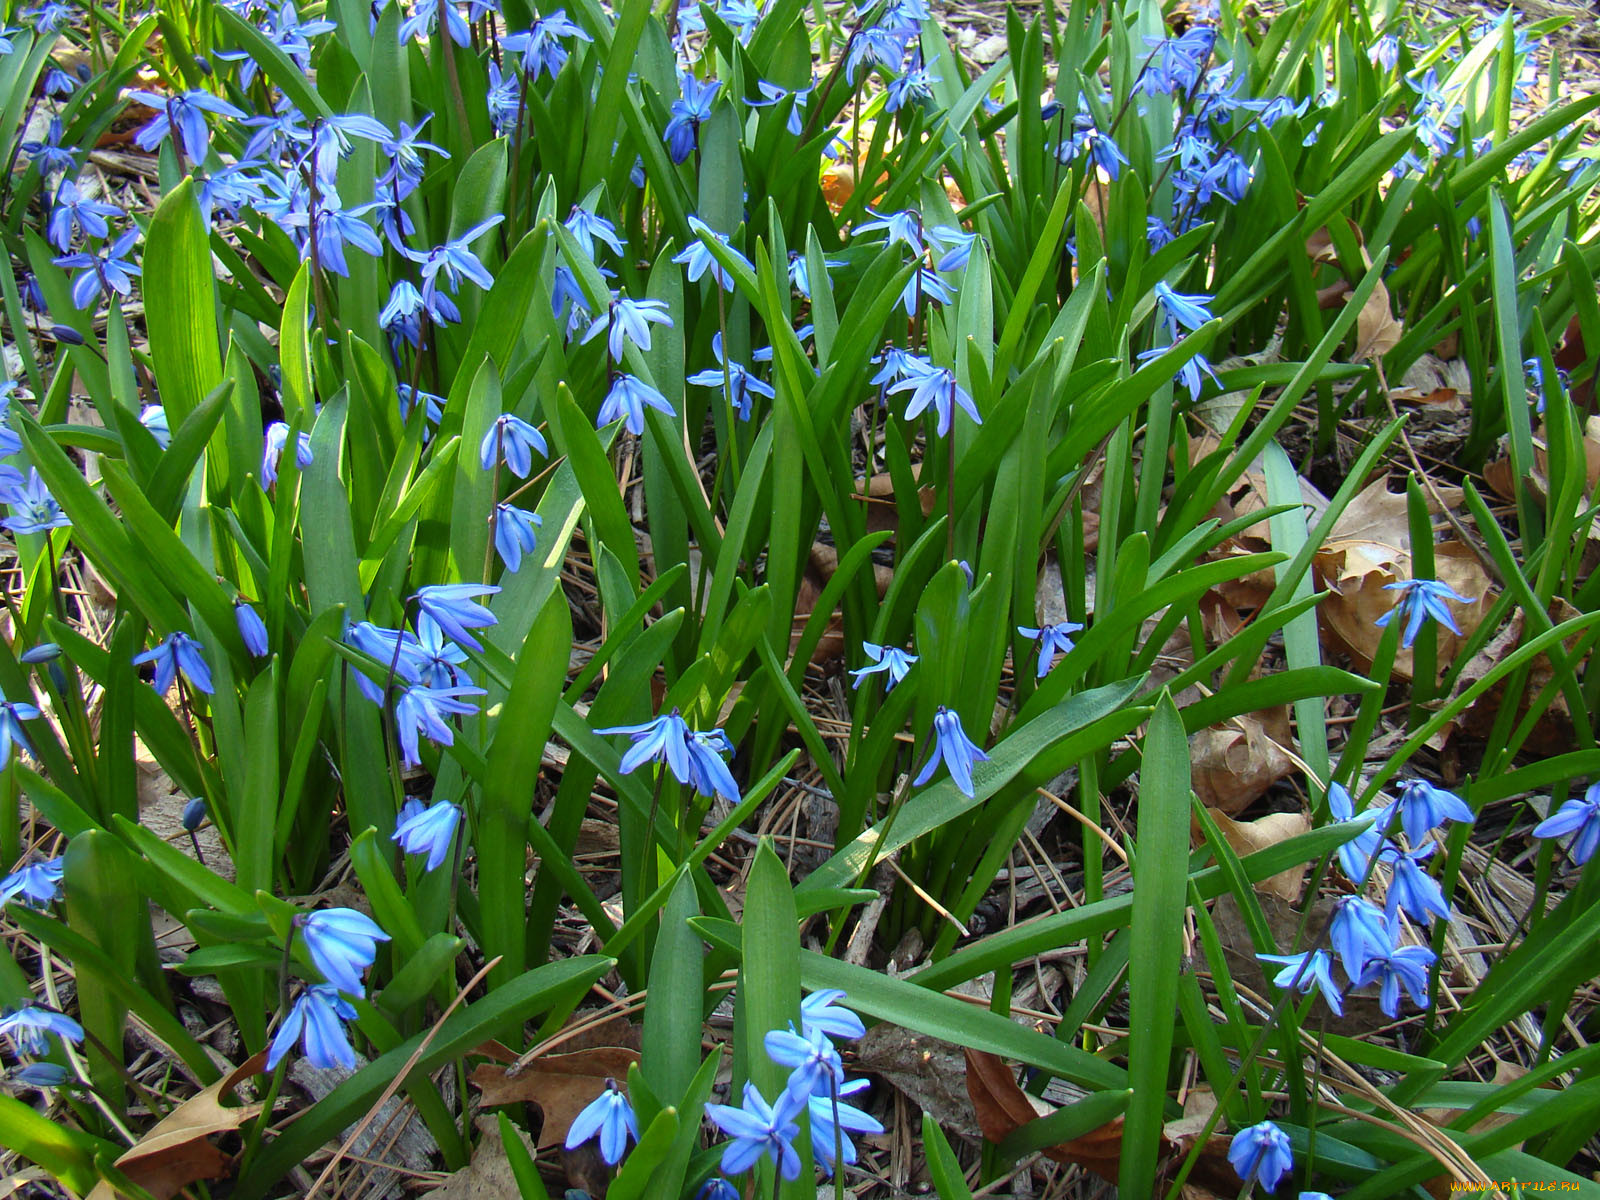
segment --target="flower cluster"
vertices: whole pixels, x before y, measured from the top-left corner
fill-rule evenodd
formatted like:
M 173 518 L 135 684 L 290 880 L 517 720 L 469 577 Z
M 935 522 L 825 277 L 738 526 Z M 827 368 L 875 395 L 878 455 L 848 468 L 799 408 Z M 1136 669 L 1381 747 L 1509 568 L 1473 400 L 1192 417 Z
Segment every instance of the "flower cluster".
M 377 943 L 391 939 L 370 917 L 350 908 L 332 908 L 295 916 L 291 936 L 298 931 L 314 964 L 326 982 L 304 986 L 289 1009 L 269 1046 L 266 1068 L 273 1071 L 298 1041 L 308 1061 L 315 1067 L 354 1069 L 357 1060 L 342 1023 L 358 1016 L 349 998 L 364 998 L 366 994 L 362 976 L 375 959 Z
M 599 736 L 626 735 L 632 743 L 620 762 L 620 770 L 627 775 L 648 762 L 663 763 L 680 784 L 692 785 L 700 795 L 710 796 L 719 794 L 736 803 L 740 800 L 740 791 L 722 755 L 733 753 L 734 748 L 721 728 L 704 731 L 691 731 L 679 711 L 675 710 L 643 723 L 597 729 Z
M 858 1016 L 838 1003 L 846 994 L 840 989 L 826 989 L 807 996 L 801 1005 L 801 1029 L 774 1030 L 765 1034 L 764 1045 L 771 1060 L 790 1069 L 790 1077 L 775 1102 L 770 1103 L 753 1084 L 745 1083 L 742 1105 L 706 1104 L 706 1117 L 731 1139 L 723 1151 L 720 1167 L 725 1175 L 738 1175 L 750 1169 L 763 1157 L 769 1157 L 785 1180 L 798 1179 L 802 1163 L 793 1143 L 799 1133 L 798 1115 L 808 1113 L 813 1158 L 832 1174 L 838 1158 L 848 1165 L 856 1161 L 857 1151 L 848 1134 L 884 1132 L 880 1123 L 859 1108 L 841 1102 L 841 1097 L 854 1096 L 868 1086 L 867 1080 L 848 1080 L 833 1038 L 856 1039 L 866 1031 Z

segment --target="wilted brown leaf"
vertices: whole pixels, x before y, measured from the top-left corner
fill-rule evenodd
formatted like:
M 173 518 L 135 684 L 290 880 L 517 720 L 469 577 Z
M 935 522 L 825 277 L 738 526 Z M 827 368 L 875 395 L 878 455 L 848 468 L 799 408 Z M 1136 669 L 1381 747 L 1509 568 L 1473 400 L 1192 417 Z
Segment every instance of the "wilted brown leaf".
M 509 1076 L 506 1068 L 492 1064 L 482 1064 L 471 1074 L 470 1081 L 482 1090 L 482 1103 L 487 1106 L 530 1101 L 540 1108 L 544 1118 L 539 1138 L 539 1149 L 561 1143 L 579 1112 L 604 1091 L 606 1079 L 626 1080 L 629 1066 L 639 1061 L 639 1051 L 619 1046 L 596 1046 L 565 1054 L 546 1055 L 531 1061 L 519 1075 Z
M 1272 813 L 1253 821 L 1237 822 L 1220 809 L 1207 808 L 1224 838 L 1236 853 L 1242 856 L 1264 849 L 1309 831 L 1311 827 L 1309 819 L 1301 812 Z M 1309 864 L 1300 864 L 1256 883 L 1256 889 L 1292 903 L 1299 897 Z M 1203 836 L 1197 825 L 1193 831 L 1197 839 Z
M 1277 782 L 1294 773 L 1296 766 L 1285 750 L 1293 741 L 1285 709 L 1238 715 L 1227 722 L 1198 731 L 1189 739 L 1194 791 L 1204 805 L 1230 815 L 1243 811 Z
M 261 1072 L 267 1056 L 263 1051 L 245 1062 L 217 1082 L 178 1106 L 145 1134 L 139 1142 L 116 1160 L 115 1166 L 132 1181 L 160 1200 L 170 1200 L 191 1183 L 226 1178 L 231 1160 L 208 1138 L 235 1131 L 260 1113 L 260 1103 L 228 1107 L 222 1103 L 243 1080 Z M 112 1186 L 102 1181 L 89 1193 L 89 1200 L 114 1200 L 117 1194 Z
M 1379 282 L 1374 287 L 1357 318 L 1356 324 L 1357 332 L 1355 349 L 1352 357 L 1356 360 L 1370 360 L 1381 358 L 1398 344 L 1403 333 L 1403 323 L 1393 316 L 1389 294 L 1383 283 Z

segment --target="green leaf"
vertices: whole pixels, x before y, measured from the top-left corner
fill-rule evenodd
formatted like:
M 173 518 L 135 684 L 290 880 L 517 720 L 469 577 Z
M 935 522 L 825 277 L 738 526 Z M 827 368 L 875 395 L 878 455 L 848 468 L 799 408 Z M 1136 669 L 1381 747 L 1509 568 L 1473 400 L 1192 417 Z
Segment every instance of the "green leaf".
M 171 428 L 176 430 L 223 379 L 221 347 L 216 322 L 216 297 L 209 237 L 192 180 L 186 180 L 163 198 L 146 231 L 144 294 L 160 301 L 147 305 L 146 320 L 156 375 L 161 383 L 161 399 Z
M 1129 977 L 1130 999 L 1129 1081 L 1133 1091 L 1125 1120 L 1118 1188 L 1124 1195 L 1141 1196 L 1152 1192 L 1159 1163 L 1182 953 L 1187 877 L 1172 866 L 1186 859 L 1189 845 L 1190 773 L 1188 741 L 1182 721 L 1169 694 L 1158 700 L 1146 739 L 1139 793 L 1138 855 L 1134 870 Z
M 775 1098 L 785 1085 L 786 1071 L 766 1054 L 762 1039 L 768 1031 L 785 1028 L 800 1019 L 800 942 L 794 895 L 785 867 L 767 838 L 759 844 L 750 872 L 742 935 L 743 949 L 738 986 L 740 1001 L 737 1011 L 746 1075 L 768 1099 Z

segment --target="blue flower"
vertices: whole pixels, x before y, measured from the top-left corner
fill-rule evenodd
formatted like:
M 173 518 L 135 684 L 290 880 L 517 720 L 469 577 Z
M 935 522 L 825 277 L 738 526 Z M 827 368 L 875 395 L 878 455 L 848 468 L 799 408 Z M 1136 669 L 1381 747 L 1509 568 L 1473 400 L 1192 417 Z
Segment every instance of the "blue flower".
M 899 302 L 908 317 L 913 316 L 923 297 L 947 305 L 954 297 L 954 292 L 936 272 L 926 267 L 920 267 L 910 278 L 900 294 Z
M 1189 390 L 1191 402 L 1197 400 L 1203 385 L 1203 377 L 1208 377 L 1220 387 L 1220 381 L 1208 360 L 1202 354 L 1196 353 L 1188 358 L 1179 369 L 1177 378 Z M 1137 361 L 1141 363 L 1164 356 L 1173 346 L 1178 345 L 1184 338 L 1178 337 L 1167 345 L 1154 347 L 1137 355 Z
M 59 1012 L 40 1006 L 28 1004 L 0 1016 L 0 1036 L 9 1037 L 19 1053 L 37 1056 L 45 1055 L 49 1049 L 47 1034 L 79 1044 L 85 1036 L 79 1023 Z
M 626 340 L 631 340 L 640 350 L 648 352 L 652 345 L 649 324 L 656 323 L 671 328 L 673 324 L 665 301 L 653 299 L 635 300 L 619 293 L 606 309 L 591 324 L 581 339 L 581 343 L 587 343 L 608 327 L 608 350 L 613 361 L 618 363 L 622 361 Z
M 134 141 L 142 150 L 155 151 L 176 125 L 180 138 L 183 152 L 196 165 L 203 162 L 209 150 L 209 129 L 205 114 L 221 115 L 234 120 L 242 120 L 248 115 L 232 104 L 210 93 L 199 90 L 173 95 L 141 91 L 129 92 L 129 98 L 155 111 L 158 115 L 135 134 Z
M 1320 949 L 1292 955 L 1255 955 L 1260 961 L 1280 964 L 1284 968 L 1272 979 L 1275 985 L 1282 988 L 1293 988 L 1304 995 L 1316 987 L 1335 1015 L 1342 1015 L 1341 991 L 1334 981 L 1331 971 L 1331 960 L 1326 952 Z
M 284 422 L 278 421 L 270 424 L 265 431 L 261 467 L 261 484 L 264 489 L 275 486 L 278 476 L 279 463 L 289 435 L 289 426 Z M 314 463 L 310 434 L 301 432 L 296 438 L 296 465 L 302 472 Z
M 377 943 L 391 939 L 370 917 L 350 908 L 331 908 L 296 916 L 293 921 L 300 930 L 310 957 L 327 982 L 339 991 L 354 997 L 365 996 L 362 974 L 375 960 Z
M 1543 820 L 1533 831 L 1533 836 L 1541 838 L 1554 838 L 1577 832 L 1568 850 L 1574 863 L 1581 865 L 1586 863 L 1600 844 L 1600 781 L 1589 785 L 1582 800 L 1568 798 L 1557 812 Z
M 819 1030 L 831 1037 L 852 1040 L 865 1036 L 865 1027 L 859 1016 L 848 1009 L 839 1006 L 836 1002 L 845 998 L 847 993 L 841 989 L 823 989 L 807 995 L 801 1002 L 801 1027 L 808 1037 L 813 1030 Z
M 400 25 L 399 36 L 402 43 L 417 39 L 422 35 L 436 33 L 442 13 L 448 35 L 458 46 L 467 47 L 471 40 L 470 28 L 452 0 L 412 0 L 411 15 Z
M 812 298 L 808 259 L 794 250 L 789 252 L 788 273 L 792 287 L 808 301 Z M 841 261 L 824 258 L 823 264 L 825 273 L 842 265 Z
M 1404 785 L 1400 797 L 1393 804 L 1399 815 L 1402 830 L 1413 847 L 1420 846 L 1427 833 L 1449 821 L 1473 822 L 1475 818 L 1471 809 L 1455 794 L 1434 786 L 1423 780 L 1414 780 Z
M 721 755 L 733 753 L 734 748 L 721 728 L 707 731 L 691 731 L 688 745 L 691 781 L 697 792 L 705 796 L 720 795 L 734 803 L 739 803 L 741 796 L 738 786 Z
M 441 801 L 425 808 L 420 801 L 413 799 L 406 802 L 391 838 L 408 854 L 428 854 L 424 870 L 432 872 L 446 860 L 461 816 L 461 810 L 456 804 Z
M 153 648 L 133 657 L 133 665 L 155 662 L 154 686 L 158 694 L 166 694 L 179 670 L 199 692 L 211 694 L 214 690 L 209 669 L 202 652 L 204 648 L 202 644 L 183 631 L 177 631 Z
M 270 652 L 268 633 L 265 624 L 252 605 L 242 599 L 236 599 L 234 605 L 237 628 L 248 651 L 255 657 L 264 657 Z
M 34 1062 L 8 1072 L 6 1078 L 9 1082 L 26 1087 L 44 1089 L 61 1087 L 70 1076 L 66 1068 L 58 1064 L 50 1062 Z
M 1353 981 L 1360 975 L 1369 959 L 1388 954 L 1393 944 L 1393 937 L 1382 910 L 1360 896 L 1346 896 L 1336 901 L 1329 929 L 1329 940 L 1348 977 Z
M 511 414 L 504 414 L 496 418 L 480 443 L 480 465 L 486 470 L 491 470 L 502 455 L 508 468 L 520 478 L 527 478 L 532 469 L 532 452 L 536 450 L 541 456 L 548 457 L 548 448 L 545 440 L 536 428 L 526 421 Z
M 70 249 L 74 226 L 86 238 L 106 238 L 109 234 L 108 217 L 121 217 L 125 215 L 122 209 L 115 205 L 84 198 L 72 180 L 63 180 L 56 194 L 47 229 L 49 241 L 63 252 Z
M 424 282 L 422 293 L 425 299 L 438 291 L 438 278 L 442 273 L 452 292 L 458 290 L 462 277 L 467 278 L 485 290 L 492 287 L 494 278 L 470 248 L 472 243 L 504 220 L 504 214 L 496 214 L 465 231 L 460 236 L 426 252 L 405 250 L 406 257 L 420 264 L 420 272 Z
M 763 1043 L 769 1057 L 778 1064 L 792 1069 L 785 1089 L 797 1101 L 814 1094 L 831 1095 L 833 1089 L 844 1082 L 844 1070 L 838 1051 L 821 1028 L 813 1026 L 804 1035 L 796 1033 L 792 1025 L 786 1030 L 771 1030 L 764 1035 Z
M 523 555 L 531 553 L 536 549 L 536 529 L 542 525 L 542 519 L 533 512 L 503 502 L 496 505 L 495 536 L 495 546 L 508 572 L 515 573 L 520 569 Z
M 471 633 L 470 629 L 491 627 L 498 623 L 497 618 L 486 608 L 473 601 L 478 597 L 499 593 L 498 586 L 463 583 L 423 586 L 414 596 L 421 611 L 433 619 L 449 638 L 472 650 L 482 652 L 482 646 Z
M 1392 923 L 1398 910 L 1402 909 L 1420 924 L 1427 925 L 1435 914 L 1449 920 L 1452 915 L 1438 883 L 1424 871 L 1421 865 L 1436 849 L 1436 843 L 1429 843 L 1424 849 L 1404 852 L 1392 848 L 1386 853 L 1393 863 L 1393 873 L 1386 900 L 1386 915 Z
M 712 337 L 712 350 L 720 365 L 699 372 L 686 378 L 688 385 L 721 388 L 727 387 L 729 403 L 738 413 L 741 420 L 749 420 L 751 413 L 753 395 L 771 399 L 775 398 L 775 391 L 770 385 L 752 375 L 744 365 L 724 358 L 720 331 Z
M 810 1118 L 810 1134 L 814 1159 L 831 1173 L 834 1166 L 836 1132 L 834 1118 L 837 1111 L 837 1130 L 855 1133 L 883 1133 L 885 1128 L 878 1121 L 860 1109 L 842 1102 L 835 1103 L 835 1096 L 814 1094 L 807 1099 Z M 841 1133 L 837 1136 L 843 1160 L 847 1165 L 856 1162 L 857 1150 L 850 1138 Z M 840 1098 L 858 1093 L 870 1085 L 867 1079 L 857 1079 L 838 1087 L 837 1094 Z
M 1447 584 L 1441 581 L 1413 579 L 1385 585 L 1385 590 L 1395 590 L 1401 592 L 1395 607 L 1374 622 L 1376 627 L 1386 627 L 1398 613 L 1407 619 L 1402 641 L 1403 648 L 1411 647 L 1426 617 L 1430 616 L 1457 635 L 1461 633 L 1452 616 L 1447 601 L 1452 599 L 1463 604 L 1471 604 L 1471 600 L 1457 593 Z
M 730 246 L 725 236 L 713 230 L 695 217 L 690 217 L 689 224 L 697 239 L 671 260 L 685 266 L 689 282 L 696 282 L 708 271 L 719 286 L 730 293 L 735 287 L 735 280 L 719 263 L 709 248 L 710 242 L 716 242 L 740 263 L 753 272 L 753 267 L 748 258 Z
M 303 988 L 270 1044 L 265 1066 L 272 1072 L 302 1036 L 305 1057 L 312 1066 L 325 1070 L 339 1067 L 353 1071 L 357 1061 L 342 1021 L 356 1019 L 356 1010 L 332 984 L 316 984 Z
M 414 347 L 418 345 L 421 332 L 420 316 L 425 307 L 422 295 L 410 281 L 402 280 L 393 285 L 389 298 L 377 317 L 380 325 L 392 338 L 403 338 Z
M 573 1150 L 592 1139 L 598 1138 L 601 1157 L 609 1166 L 615 1166 L 623 1157 L 629 1137 L 637 1143 L 640 1135 L 635 1115 L 627 1098 L 613 1079 L 608 1078 L 601 1094 L 581 1110 L 570 1126 L 564 1145 L 566 1150 Z
M 920 255 L 926 250 L 923 234 L 921 214 L 914 210 L 903 210 L 887 214 L 878 213 L 869 208 L 867 212 L 869 219 L 858 224 L 852 229 L 852 239 L 868 232 L 884 231 L 887 236 L 886 245 L 893 245 L 899 242 L 908 246 L 913 254 Z
M 458 681 L 457 667 L 468 661 L 465 651 L 448 640 L 437 622 L 424 612 L 417 621 L 417 637 L 402 649 L 403 672 L 409 680 L 437 689 L 454 686 Z M 393 643 L 390 642 L 390 657 L 393 657 Z
M 77 163 L 75 150 L 61 146 L 62 126 L 60 116 L 52 116 L 44 141 L 23 141 L 19 149 L 28 154 L 42 177 L 46 178 L 57 173 L 70 173 L 76 169 Z
M 57 858 L 31 863 L 0 880 L 0 906 L 19 898 L 29 907 L 42 909 L 60 898 L 64 869 L 63 858 Z
M 37 719 L 40 715 L 38 708 L 31 703 L 0 698 L 0 766 L 9 763 L 13 745 L 20 747 L 25 752 L 32 754 L 33 750 L 20 721 Z
M 596 729 L 595 733 L 600 736 L 627 735 L 633 743 L 621 760 L 620 769 L 624 774 L 630 774 L 646 762 L 665 763 L 679 783 L 685 784 L 691 781 L 691 734 L 677 709 L 644 723 Z
M 731 1182 L 721 1176 L 717 1175 L 710 1178 L 695 1192 L 695 1200 L 740 1200 L 740 1192 Z
M 597 415 L 597 428 L 601 428 L 615 420 L 623 419 L 627 430 L 637 436 L 643 434 L 645 421 L 644 410 L 648 405 L 670 417 L 676 417 L 676 411 L 658 390 L 634 376 L 626 373 L 617 373 Z
M 1183 294 L 1175 292 L 1165 282 L 1157 282 L 1153 289 L 1160 308 L 1162 324 L 1175 337 L 1178 326 L 1190 330 L 1197 330 L 1213 318 L 1206 306 L 1211 298 L 1202 294 Z
M 1369 823 L 1368 828 L 1353 839 L 1342 844 L 1338 851 L 1341 868 L 1349 881 L 1358 887 L 1364 886 L 1374 863 L 1387 844 L 1386 835 L 1393 820 L 1393 805 L 1371 806 L 1358 816 L 1354 813 L 1352 797 L 1344 785 L 1335 782 L 1330 785 L 1327 797 L 1331 814 L 1336 822 L 1342 823 L 1358 819 Z
M 444 407 L 447 402 L 446 398 L 419 388 L 414 388 L 408 384 L 397 384 L 397 398 L 402 422 L 408 419 L 413 408 L 420 406 L 427 424 L 437 424 L 442 420 Z
M 918 656 L 910 654 L 898 647 L 884 646 L 864 641 L 861 648 L 873 665 L 853 670 L 849 673 L 854 677 L 853 688 L 858 688 L 866 676 L 881 673 L 886 675 L 885 694 L 906 678 L 912 665 L 918 661 Z
M 1357 987 L 1380 981 L 1380 1009 L 1392 1019 L 1398 1018 L 1401 986 L 1405 988 L 1417 1006 L 1426 1008 L 1428 1004 L 1428 973 L 1436 956 L 1430 948 L 1418 945 L 1405 945 L 1371 957 L 1359 977 L 1352 979 Z
M 1036 670 L 1036 678 L 1043 679 L 1053 667 L 1056 654 L 1065 655 L 1074 649 L 1075 644 L 1070 635 L 1085 629 L 1083 624 L 1065 621 L 1039 628 L 1018 626 L 1017 631 L 1022 637 L 1039 640 L 1039 654 Z
M 904 44 L 901 37 L 895 30 L 879 26 L 858 30 L 852 34 L 847 44 L 845 75 L 847 82 L 854 85 L 857 71 L 865 67 L 868 71 L 879 65 L 896 69 L 903 58 Z
M 936 271 L 951 272 L 964 268 L 970 259 L 972 248 L 980 239 L 979 234 L 950 226 L 941 225 L 930 228 L 927 232 L 928 242 L 941 255 L 935 264 Z
M 589 259 L 594 261 L 594 241 L 602 241 L 618 255 L 624 254 L 624 248 L 617 235 L 615 226 L 611 221 L 575 204 L 564 224 L 578 242 Z
M 485 689 L 470 686 L 448 687 L 431 687 L 421 684 L 413 684 L 404 690 L 395 706 L 395 718 L 404 766 L 420 766 L 418 735 L 422 734 L 439 745 L 453 745 L 454 732 L 446 718 L 450 716 L 463 716 L 478 713 L 477 705 L 464 698 L 486 695 Z
M 1241 1130 L 1232 1137 L 1228 1153 L 1229 1162 L 1243 1181 L 1257 1180 L 1268 1193 L 1274 1192 L 1279 1183 L 1292 1167 L 1292 1152 L 1288 1137 L 1272 1121 L 1265 1121 L 1257 1125 Z
M 933 723 L 933 749 L 918 775 L 913 780 L 913 786 L 922 786 L 932 777 L 941 758 L 946 764 L 951 777 L 960 791 L 971 799 L 974 795 L 972 776 L 973 765 L 977 761 L 987 761 L 989 756 L 967 737 L 957 713 L 941 705 L 937 710 Z
M 204 798 L 196 797 L 189 800 L 184 806 L 181 816 L 181 824 L 185 831 L 192 834 L 198 831 L 206 819 L 207 813 Z
M 708 1103 L 705 1107 L 706 1117 L 732 1139 L 724 1150 L 720 1166 L 724 1174 L 735 1175 L 750 1169 L 765 1154 L 779 1167 L 783 1178 L 791 1181 L 800 1177 L 801 1161 L 792 1143 L 800 1131 L 795 1119 L 804 1106 L 804 1101 L 798 1101 L 786 1090 L 780 1094 L 776 1106 L 769 1106 L 755 1086 L 747 1082 L 744 1088 L 742 1107 Z
M 932 96 L 932 85 L 942 77 L 930 75 L 924 66 L 918 65 L 892 80 L 888 86 L 885 107 L 886 112 L 896 112 L 909 103 L 929 100 Z
M 142 407 L 139 416 L 139 421 L 149 432 L 163 450 L 169 448 L 171 436 L 169 423 L 163 405 L 147 405 Z
M 64 268 L 78 270 L 71 287 L 72 303 L 79 309 L 89 309 L 101 292 L 112 292 L 125 297 L 131 293 L 133 277 L 141 274 L 141 268 L 125 258 L 139 237 L 139 230 L 134 228 L 126 231 L 108 246 L 102 246 L 98 254 L 85 250 L 55 258 L 53 263 Z
M 674 165 L 685 161 L 697 146 L 699 125 L 710 117 L 712 104 L 720 87 L 720 81 L 710 80 L 701 85 L 692 75 L 682 74 L 681 79 L 682 97 L 671 102 L 669 121 L 662 134 Z
M 936 367 L 913 378 L 902 380 L 886 389 L 892 394 L 910 390 L 911 396 L 904 415 L 906 420 L 914 420 L 932 403 L 937 415 L 937 432 L 940 437 L 948 436 L 952 425 L 954 409 L 957 405 L 977 424 L 982 425 L 982 419 L 970 394 L 960 386 L 953 371 L 948 368 Z

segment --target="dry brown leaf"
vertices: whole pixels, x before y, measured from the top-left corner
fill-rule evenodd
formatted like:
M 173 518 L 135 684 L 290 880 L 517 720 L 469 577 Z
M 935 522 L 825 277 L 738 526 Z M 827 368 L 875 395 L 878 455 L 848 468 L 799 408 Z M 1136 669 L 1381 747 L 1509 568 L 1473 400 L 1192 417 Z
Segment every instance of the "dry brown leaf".
M 577 1114 L 604 1091 L 606 1079 L 625 1080 L 630 1066 L 641 1058 L 637 1050 L 619 1046 L 596 1046 L 565 1054 L 546 1055 L 531 1061 L 519 1075 L 509 1077 L 506 1068 L 492 1064 L 482 1064 L 471 1074 L 470 1081 L 482 1090 L 482 1103 L 487 1106 L 530 1101 L 540 1108 L 544 1118 L 538 1142 L 539 1150 L 563 1142 Z
M 498 1120 L 481 1116 L 475 1123 L 482 1137 L 474 1149 L 468 1166 L 451 1173 L 440 1187 L 427 1193 L 428 1200 L 517 1200 L 521 1195 L 502 1140 Z M 531 1154 L 532 1147 L 522 1130 L 514 1130 Z
M 242 1081 L 261 1072 L 267 1056 L 263 1050 L 217 1082 L 178 1106 L 144 1135 L 139 1142 L 116 1160 L 115 1166 L 132 1181 L 160 1200 L 169 1200 L 192 1183 L 224 1178 L 229 1174 L 230 1158 L 208 1139 L 213 1136 L 233 1132 L 261 1113 L 261 1103 L 226 1106 L 222 1103 Z M 115 1200 L 116 1190 L 102 1180 L 89 1194 L 89 1200 Z
M 1504 627 L 1458 673 L 1452 700 L 1477 683 L 1525 640 L 1524 614 L 1519 608 Z M 1535 723 L 1525 747 L 1528 752 L 1547 758 L 1575 748 L 1575 728 L 1565 696 L 1559 692 Z M 1506 702 L 1504 680 L 1485 691 L 1445 728 L 1441 740 L 1446 740 L 1458 730 L 1477 738 L 1487 737 Z M 1546 654 L 1539 654 L 1530 662 L 1524 689 L 1518 700 L 1517 721 L 1521 721 L 1531 698 L 1539 695 L 1554 677 L 1554 666 Z M 1557 625 L 1579 614 L 1575 608 L 1558 596 L 1552 603 L 1549 616 Z M 1576 649 L 1578 639 L 1574 636 L 1563 643 L 1569 654 Z
M 1200 730 L 1189 739 L 1194 792 L 1206 806 L 1230 815 L 1241 813 L 1275 783 L 1295 773 L 1296 766 L 1284 749 L 1293 742 L 1285 709 L 1236 716 L 1225 723 Z
M 1403 333 L 1403 323 L 1393 316 L 1390 298 L 1385 286 L 1380 282 L 1374 287 L 1357 318 L 1356 325 L 1357 329 L 1356 346 L 1352 357 L 1356 360 L 1374 360 L 1386 354 L 1398 344 Z
M 1300 812 L 1273 813 L 1253 821 L 1237 822 L 1220 809 L 1209 808 L 1210 812 L 1224 838 L 1236 853 L 1242 856 L 1264 849 L 1309 831 L 1311 827 L 1309 819 Z M 1300 864 L 1256 883 L 1255 889 L 1293 903 L 1300 895 L 1308 864 Z M 1193 831 L 1197 837 L 1202 836 L 1197 828 Z

